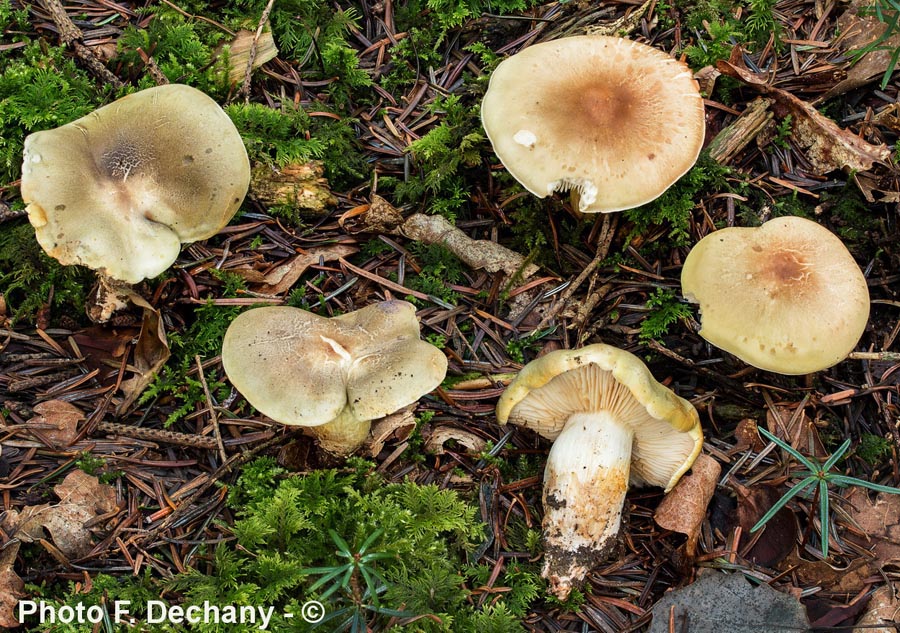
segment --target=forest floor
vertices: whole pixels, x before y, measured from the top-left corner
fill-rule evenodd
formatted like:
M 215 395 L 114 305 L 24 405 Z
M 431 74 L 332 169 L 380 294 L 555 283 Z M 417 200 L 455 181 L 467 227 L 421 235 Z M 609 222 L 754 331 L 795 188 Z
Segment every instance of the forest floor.
M 316 598 L 331 616 L 315 630 L 648 631 L 654 606 L 671 590 L 689 586 L 708 573 L 737 572 L 802 604 L 814 630 L 849 630 L 875 602 L 897 613 L 900 497 L 831 486 L 824 526 L 819 495 L 796 495 L 759 533 L 749 530 L 796 481 L 797 460 L 756 433 L 762 427 L 822 463 L 848 438 L 852 444 L 834 471 L 884 486 L 900 486 L 899 356 L 890 354 L 899 332 L 900 232 L 896 214 L 900 193 L 893 149 L 900 128 L 899 83 L 882 81 L 900 38 L 887 32 L 883 50 L 859 53 L 886 29 L 892 7 L 824 0 L 553 2 L 451 0 L 363 2 L 211 0 L 25 2 L 0 0 L 0 491 L 0 625 L 14 627 L 16 598 L 103 606 L 102 620 L 81 625 L 25 619 L 30 630 L 119 631 L 112 604 L 128 598 L 142 630 L 252 630 L 238 624 L 153 624 L 145 603 L 275 605 L 282 612 Z M 240 214 L 214 238 L 186 246 L 171 271 L 133 288 L 145 301 L 99 326 L 84 316 L 94 273 L 54 263 L 37 246 L 18 191 L 23 137 L 74 120 L 127 91 L 168 82 L 194 84 L 226 107 L 258 169 Z M 541 475 L 550 443 L 530 431 L 497 425 L 494 405 L 515 372 L 542 353 L 599 342 L 629 350 L 645 361 L 656 378 L 696 406 L 705 432 L 704 455 L 721 470 L 686 534 L 660 527 L 653 518 L 664 492 L 654 488 L 630 490 L 617 553 L 596 565 L 566 603 L 550 597 L 540 571 Z M 585 33 L 621 34 L 685 60 L 696 73 L 706 104 L 706 149 L 694 168 L 657 201 L 632 211 L 582 217 L 562 195 L 537 200 L 507 174 L 481 130 L 477 107 L 497 62 L 537 42 Z M 255 305 L 292 305 L 330 317 L 388 298 L 414 301 L 424 337 L 449 358 L 448 380 L 406 412 L 377 425 L 365 447 L 350 461 L 323 455 L 301 429 L 277 424 L 255 411 L 229 383 L 219 357 L 224 330 L 237 314 Z M 785 214 L 811 218 L 840 236 L 864 272 L 872 299 L 869 323 L 852 357 L 814 375 L 786 376 L 755 369 L 700 338 L 698 310 L 682 298 L 679 273 L 692 245 L 718 228 L 754 225 Z M 474 268 L 445 247 L 413 239 L 379 220 L 385 213 L 442 215 L 474 240 L 490 240 L 509 248 L 511 273 Z M 263 54 L 267 17 L 279 54 L 248 73 L 236 39 Z M 652 618 L 658 631 L 714 630 L 695 613 L 690 624 L 667 611 Z M 268 630 L 306 630 L 303 620 L 280 618 Z M 366 541 L 385 558 L 359 561 Z M 279 193 L 270 185 L 275 172 L 289 183 Z M 284 190 L 303 191 L 302 200 L 286 200 Z M 795 630 L 797 624 L 772 624 L 768 630 Z

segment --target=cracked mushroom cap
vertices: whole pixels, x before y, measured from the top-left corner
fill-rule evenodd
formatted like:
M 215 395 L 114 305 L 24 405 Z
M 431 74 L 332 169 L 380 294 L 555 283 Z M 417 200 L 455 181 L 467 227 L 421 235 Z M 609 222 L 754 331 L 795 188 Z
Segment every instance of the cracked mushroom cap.
M 481 109 L 483 127 L 504 167 L 528 190 L 540 198 L 564 189 L 576 192 L 581 213 L 610 212 L 633 208 L 654 200 L 693 166 L 701 149 L 705 131 L 704 109 L 698 86 L 687 66 L 655 48 L 622 38 L 601 36 L 574 36 L 533 45 L 501 62 L 492 75 Z
M 685 298 L 700 304 L 701 320 L 700 335 L 717 347 L 733 354 L 752 366 L 777 373 L 792 375 L 804 374 L 828 368 L 843 360 L 855 347 L 865 328 L 869 313 L 869 295 L 866 281 L 857 263 L 838 237 L 815 222 L 797 217 L 780 217 L 755 228 L 734 227 L 717 230 L 700 240 L 685 259 L 681 280 Z
M 595 344 L 576 350 L 556 350 L 527 364 L 500 397 L 497 407 L 497 419 L 502 424 L 511 423 L 528 428 L 551 440 L 556 440 L 572 415 L 607 411 L 628 425 L 634 433 L 630 477 L 631 484 L 660 486 L 668 491 L 690 467 L 702 448 L 702 432 L 697 412 L 691 404 L 655 380 L 646 366 L 633 354 L 605 344 Z
M 233 217 L 248 190 L 250 174 L 249 161 L 239 133 L 227 115 L 210 97 L 189 86 L 172 84 L 133 93 L 59 128 L 33 133 L 26 138 L 20 190 L 38 241 L 47 253 L 64 264 L 81 264 L 129 284 L 163 273 L 175 260 L 183 243 L 205 239 L 217 233 Z
M 373 304 L 359 310 L 331 318 L 325 318 L 301 309 L 281 306 L 256 308 L 242 313 L 231 323 L 224 338 L 222 353 L 223 366 L 232 383 L 254 407 L 271 418 L 283 424 L 314 427 L 337 421 L 344 425 L 362 424 L 395 412 L 436 388 L 446 375 L 447 359 L 440 350 L 419 338 L 419 325 L 413 304 L 394 300 Z

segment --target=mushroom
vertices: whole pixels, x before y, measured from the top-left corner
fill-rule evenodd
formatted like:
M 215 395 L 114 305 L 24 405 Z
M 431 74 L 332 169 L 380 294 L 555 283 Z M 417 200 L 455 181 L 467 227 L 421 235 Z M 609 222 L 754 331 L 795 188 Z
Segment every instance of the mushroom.
M 482 124 L 495 152 L 509 172 L 529 191 L 540 198 L 558 191 L 572 190 L 577 195 L 577 208 L 584 213 L 623 211 L 652 201 L 689 170 L 698 157 L 705 136 L 704 108 L 697 83 L 686 65 L 652 47 L 618 37 L 594 36 L 574 36 L 533 45 L 501 62 L 493 73 L 481 107 Z
M 556 350 L 526 365 L 501 396 L 497 406 L 497 419 L 501 424 L 512 423 L 535 431 L 554 442 L 545 467 L 543 495 L 544 518 L 542 523 L 545 558 L 542 575 L 550 580 L 551 592 L 563 601 L 597 561 L 610 553 L 615 544 L 628 485 L 654 485 L 670 490 L 691 465 L 703 446 L 698 414 L 692 405 L 655 380 L 643 363 L 633 354 L 602 343 L 575 350 Z
M 865 329 L 869 312 L 869 295 L 866 281 L 858 265 L 838 237 L 814 221 L 789 216 L 772 219 L 757 228 L 735 227 L 720 229 L 706 236 L 695 245 L 684 262 L 681 279 L 683 294 L 688 300 L 700 303 L 701 323 L 700 335 L 715 346 L 733 354 L 754 367 L 788 375 L 806 374 L 830 367 L 844 359 L 854 348 Z
M 329 319 L 305 310 L 282 306 L 255 308 L 242 313 L 230 325 L 223 340 L 222 363 L 230 381 L 256 409 L 280 423 L 310 427 L 322 447 L 337 455 L 349 455 L 366 440 L 372 420 L 388 415 L 413 402 L 439 385 L 447 372 L 447 359 L 440 350 L 419 338 L 419 325 L 413 304 L 392 299 Z
M 21 188 L 29 219 L 44 250 L 63 264 L 79 264 L 94 269 L 113 286 L 134 283 L 160 274 L 174 262 L 183 243 L 205 239 L 217 233 L 233 217 L 248 190 L 250 174 L 249 161 L 239 133 L 225 112 L 205 93 L 185 85 L 166 85 L 135 92 L 61 127 L 34 133 L 25 138 Z

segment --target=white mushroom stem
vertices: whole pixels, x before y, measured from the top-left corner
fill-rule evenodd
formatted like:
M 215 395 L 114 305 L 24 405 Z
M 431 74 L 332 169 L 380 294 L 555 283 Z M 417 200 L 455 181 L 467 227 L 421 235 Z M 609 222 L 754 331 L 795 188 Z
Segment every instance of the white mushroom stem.
M 542 575 L 550 581 L 551 592 L 564 601 L 573 587 L 578 585 L 599 558 L 606 555 L 615 543 L 621 520 L 622 510 L 628 486 L 633 436 L 633 429 L 607 410 L 589 413 L 576 413 L 569 417 L 564 428 L 553 444 L 545 470 L 543 495 L 544 517 L 542 522 L 545 558 Z

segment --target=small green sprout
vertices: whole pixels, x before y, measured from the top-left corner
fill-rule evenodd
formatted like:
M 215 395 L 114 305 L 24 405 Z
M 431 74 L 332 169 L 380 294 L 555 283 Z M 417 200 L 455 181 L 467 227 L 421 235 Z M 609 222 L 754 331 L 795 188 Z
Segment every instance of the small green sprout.
M 852 477 L 830 472 L 833 467 L 849 449 L 852 440 L 846 439 L 836 451 L 823 463 L 806 457 L 792 447 L 763 428 L 758 428 L 760 434 L 786 451 L 807 468 L 796 473 L 802 479 L 791 488 L 768 510 L 749 531 L 754 532 L 760 529 L 795 496 L 808 489 L 814 488 L 819 500 L 820 520 L 822 527 L 822 554 L 825 559 L 828 555 L 828 539 L 830 513 L 828 488 L 829 484 L 840 487 L 859 486 L 877 491 L 894 494 L 900 494 L 900 489 L 873 483 Z
M 344 618 L 333 630 L 340 631 L 348 630 L 354 633 L 367 631 L 366 611 L 377 614 L 395 617 L 410 617 L 416 614 L 380 606 L 378 596 L 387 589 L 388 583 L 375 567 L 374 563 L 379 560 L 395 558 L 397 554 L 386 552 L 368 552 L 369 548 L 380 538 L 385 530 L 379 528 L 369 535 L 356 551 L 333 529 L 327 530 L 337 547 L 336 556 L 346 559 L 346 563 L 325 567 L 314 567 L 303 569 L 305 575 L 323 575 L 308 589 L 311 593 L 328 586 L 318 598 L 324 600 L 336 594 L 348 598 L 350 605 L 331 611 L 321 622 Z

